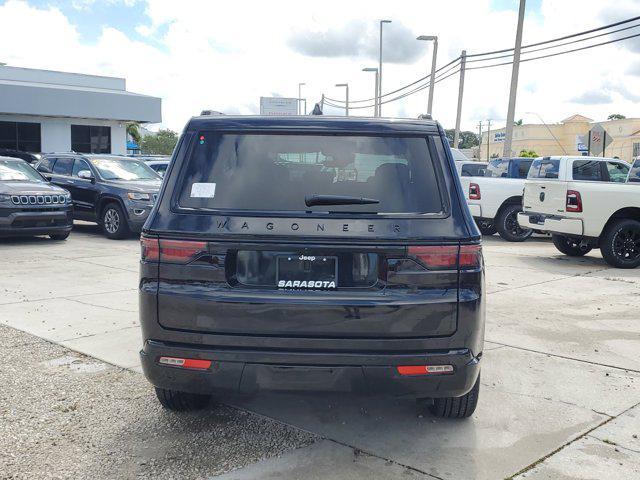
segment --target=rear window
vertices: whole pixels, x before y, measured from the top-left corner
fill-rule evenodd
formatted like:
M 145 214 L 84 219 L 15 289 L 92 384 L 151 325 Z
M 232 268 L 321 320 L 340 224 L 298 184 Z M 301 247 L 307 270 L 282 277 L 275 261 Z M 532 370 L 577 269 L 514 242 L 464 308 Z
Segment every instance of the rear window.
M 462 165 L 461 170 L 461 176 L 472 176 L 476 177 L 485 175 L 486 165 L 484 164 L 476 164 L 470 163 Z
M 364 136 L 225 134 L 213 132 L 201 132 L 197 137 L 195 147 L 185 169 L 179 196 L 179 206 L 189 208 L 224 210 L 370 213 L 439 213 L 444 211 L 436 174 L 426 138 L 410 137 L 382 137 Z M 379 203 L 363 205 L 324 205 L 306 206 L 304 197 L 312 195 L 333 195 L 376 199 Z
M 528 173 L 533 161 L 525 160 L 520 160 L 518 164 L 518 178 L 521 179 L 525 179 L 528 177 Z
M 528 174 L 528 178 L 538 178 L 557 179 L 559 172 L 560 160 L 556 159 L 544 158 L 534 160 L 532 164 Z
M 487 165 L 485 176 L 488 177 L 508 177 L 509 164 L 509 160 L 493 160 Z

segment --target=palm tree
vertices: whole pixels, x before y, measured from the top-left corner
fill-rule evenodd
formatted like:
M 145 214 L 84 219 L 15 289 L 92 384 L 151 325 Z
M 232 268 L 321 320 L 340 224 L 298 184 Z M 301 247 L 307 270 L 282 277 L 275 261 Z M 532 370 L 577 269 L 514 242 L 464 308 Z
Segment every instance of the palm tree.
M 126 132 L 129 137 L 137 144 L 140 145 L 140 144 L 142 137 L 140 133 L 139 126 L 139 124 L 134 122 L 130 122 L 126 124 Z

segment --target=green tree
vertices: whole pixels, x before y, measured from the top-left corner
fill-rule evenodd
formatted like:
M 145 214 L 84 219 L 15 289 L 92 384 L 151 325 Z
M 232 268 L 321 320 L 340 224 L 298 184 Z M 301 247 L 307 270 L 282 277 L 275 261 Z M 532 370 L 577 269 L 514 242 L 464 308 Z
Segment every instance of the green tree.
M 519 156 L 520 157 L 530 158 L 534 158 L 539 156 L 535 151 L 531 150 L 526 150 L 524 149 L 520 151 Z
M 625 115 L 619 114 L 615 113 L 617 114 L 612 114 L 607 117 L 608 120 L 618 120 L 625 119 L 626 117 Z
M 149 134 L 144 137 L 141 142 L 141 148 L 143 153 L 148 154 L 167 155 L 171 155 L 178 140 L 178 135 L 176 132 L 169 129 L 162 129 L 155 133 Z
M 523 119 L 520 119 L 516 121 L 515 120 L 514 125 L 519 126 L 523 125 Z
M 474 147 L 479 145 L 479 140 L 476 133 L 469 131 L 460 131 L 460 135 L 459 148 L 463 149 L 470 148 Z M 452 146 L 453 142 L 455 130 L 453 129 L 448 129 L 444 131 Z
M 126 132 L 129 137 L 137 144 L 140 145 L 141 139 L 142 138 L 140 132 L 138 123 L 134 122 L 130 122 L 126 124 Z

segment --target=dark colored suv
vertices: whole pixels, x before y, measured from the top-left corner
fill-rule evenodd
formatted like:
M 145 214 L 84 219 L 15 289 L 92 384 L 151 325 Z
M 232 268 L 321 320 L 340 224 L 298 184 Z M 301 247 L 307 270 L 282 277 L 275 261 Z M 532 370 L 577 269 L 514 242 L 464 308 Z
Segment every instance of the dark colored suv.
M 195 117 L 186 125 L 164 181 L 157 204 L 143 230 L 140 289 L 140 315 L 144 341 L 141 356 L 143 369 L 163 406 L 177 411 L 204 406 L 210 395 L 266 389 L 289 390 L 356 390 L 425 399 L 435 414 L 446 417 L 467 417 L 474 412 L 479 392 L 479 378 L 484 332 L 484 274 L 479 232 L 469 213 L 442 128 L 435 121 L 299 117 Z
M 43 154 L 37 166 L 38 171 L 52 182 L 69 190 L 73 199 L 75 219 L 99 223 L 107 237 L 113 239 L 125 238 L 132 232 L 140 232 L 154 204 L 161 182 L 161 177 L 142 161 L 123 156 L 91 154 L 61 153 Z
M 22 159 L 0 156 L 0 236 L 24 236 L 47 235 L 56 240 L 63 240 L 67 238 L 72 228 L 73 220 L 73 209 L 69 192 L 59 187 L 50 184 L 30 165 Z

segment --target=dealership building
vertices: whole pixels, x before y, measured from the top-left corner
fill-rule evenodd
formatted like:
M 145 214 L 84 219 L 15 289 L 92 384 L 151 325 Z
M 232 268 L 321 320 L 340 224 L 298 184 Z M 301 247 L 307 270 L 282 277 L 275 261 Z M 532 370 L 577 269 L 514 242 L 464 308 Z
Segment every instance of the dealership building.
M 601 125 L 606 132 L 608 139 L 604 155 L 608 157 L 617 157 L 628 162 L 640 155 L 640 118 L 632 118 L 616 119 L 597 122 L 590 118 L 576 114 L 556 123 L 547 124 L 539 123 L 515 125 L 513 130 L 512 155 L 516 156 L 523 150 L 532 151 L 541 156 L 564 155 L 587 155 L 589 150 L 589 131 L 597 125 Z M 474 147 L 474 157 L 484 160 L 503 156 L 505 128 L 483 132 L 480 147 Z
M 127 91 L 125 78 L 119 78 L 4 66 L 0 66 L 0 148 L 32 152 L 60 152 L 73 151 L 87 153 L 104 153 L 125 154 L 127 150 L 126 122 L 148 123 L 161 123 L 161 99 Z

